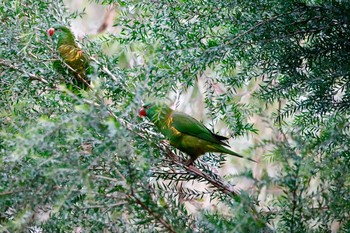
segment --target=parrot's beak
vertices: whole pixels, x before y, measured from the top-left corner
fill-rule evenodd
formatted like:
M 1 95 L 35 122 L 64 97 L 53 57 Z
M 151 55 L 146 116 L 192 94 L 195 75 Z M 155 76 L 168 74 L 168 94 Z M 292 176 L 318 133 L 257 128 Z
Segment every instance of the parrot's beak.
M 142 117 L 146 117 L 146 111 L 144 107 L 142 107 L 139 112 L 139 116 Z
M 54 33 L 55 29 L 53 28 L 49 28 L 47 31 L 50 36 L 52 36 Z

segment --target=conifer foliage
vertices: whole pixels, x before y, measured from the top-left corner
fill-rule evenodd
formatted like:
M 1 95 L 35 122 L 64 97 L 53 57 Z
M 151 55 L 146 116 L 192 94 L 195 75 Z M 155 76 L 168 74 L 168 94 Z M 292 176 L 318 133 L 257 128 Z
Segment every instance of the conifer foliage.
M 312 0 L 264 1 L 168 1 L 95 1 L 103 5 L 113 5 L 116 12 L 113 26 L 119 33 L 94 34 L 77 39 L 90 62 L 93 72 L 89 73 L 92 88 L 77 95 L 69 90 L 61 81 L 72 79 L 70 72 L 57 72 L 52 65 L 60 59 L 46 30 L 56 23 L 69 26 L 74 19 L 84 16 L 83 10 L 69 14 L 62 1 L 4 1 L 0 7 L 0 232 L 276 232 L 347 232 L 350 228 L 350 146 L 350 5 L 345 1 Z M 257 164 L 234 160 L 238 173 L 222 174 L 225 156 L 208 154 L 195 161 L 194 166 L 186 166 L 183 162 L 189 157 L 170 146 L 152 124 L 139 118 L 137 113 L 143 102 L 170 98 L 169 104 L 185 97 L 201 103 L 207 111 L 204 116 L 212 120 L 205 124 L 212 129 L 224 122 L 234 140 L 245 137 L 261 137 L 244 154 L 257 160 Z M 261 127 L 250 123 L 249 118 L 259 119 L 269 131 L 269 135 L 262 135 Z M 240 190 L 235 186 L 239 181 L 250 184 L 248 188 Z M 192 104 L 193 110 L 201 104 Z M 259 176 L 254 167 L 261 171 Z

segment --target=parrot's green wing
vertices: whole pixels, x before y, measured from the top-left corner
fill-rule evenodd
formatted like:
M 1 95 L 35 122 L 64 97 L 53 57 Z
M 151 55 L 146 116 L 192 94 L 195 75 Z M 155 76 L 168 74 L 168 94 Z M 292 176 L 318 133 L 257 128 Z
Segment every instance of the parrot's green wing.
M 81 89 L 89 90 L 90 81 L 87 76 L 88 73 L 90 73 L 89 59 L 83 52 L 81 48 L 76 44 L 74 36 L 70 29 L 68 27 L 61 25 L 55 25 L 48 30 L 49 35 L 55 38 L 57 51 L 58 51 L 59 55 L 65 64 L 59 64 L 60 61 L 54 61 L 53 67 L 59 72 L 64 75 L 67 74 L 67 67 L 70 74 L 74 74 L 74 79 L 69 80 L 65 80 L 66 83 L 69 89 L 73 90 L 73 91 Z
M 74 85 L 86 90 L 88 88 L 87 84 L 91 84 L 86 75 L 89 65 L 88 60 L 86 56 L 79 47 L 75 45 L 63 44 L 58 49 L 59 52 L 63 60 L 70 68 L 70 72 L 75 74 L 75 80 L 73 81 Z
M 228 138 L 212 133 L 211 131 L 200 122 L 194 118 L 186 114 L 179 112 L 174 111 L 170 117 L 172 117 L 172 125 L 175 129 L 184 134 L 190 135 L 207 141 L 209 142 L 216 143 L 223 145 L 228 146 L 227 144 L 223 142 L 223 140 L 227 140 Z

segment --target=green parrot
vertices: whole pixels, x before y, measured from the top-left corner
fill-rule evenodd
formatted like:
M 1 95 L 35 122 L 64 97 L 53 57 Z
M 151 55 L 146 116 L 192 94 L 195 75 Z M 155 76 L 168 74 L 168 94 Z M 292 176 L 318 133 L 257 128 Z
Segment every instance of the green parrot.
M 242 158 L 245 158 L 239 154 L 224 147 L 225 146 L 230 146 L 224 141 L 229 139 L 227 138 L 213 133 L 203 124 L 189 115 L 173 110 L 164 104 L 153 104 L 150 103 L 143 105 L 139 113 L 140 116 L 149 118 L 163 135 L 169 140 L 171 145 L 190 156 L 190 158 L 185 164 L 189 166 L 200 156 L 208 152 L 215 152 L 228 154 Z M 248 160 L 256 162 L 254 160 L 247 158 Z
M 78 46 L 75 41 L 75 37 L 69 28 L 62 25 L 55 25 L 48 29 L 48 34 L 55 39 L 57 47 L 56 47 L 59 54 L 64 63 L 69 66 L 69 73 L 74 75 L 73 83 L 74 87 L 69 85 L 73 89 L 79 88 L 86 90 L 89 88 L 90 82 L 86 74 L 88 67 L 89 69 L 89 64 L 87 56 L 83 52 Z M 55 61 L 53 65 L 57 70 L 62 71 L 64 69 L 60 61 Z

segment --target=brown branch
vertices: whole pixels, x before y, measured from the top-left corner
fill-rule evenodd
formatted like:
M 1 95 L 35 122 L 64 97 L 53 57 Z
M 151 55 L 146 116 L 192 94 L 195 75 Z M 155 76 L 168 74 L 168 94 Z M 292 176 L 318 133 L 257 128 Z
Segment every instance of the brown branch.
M 127 204 L 127 202 L 125 201 L 121 201 L 113 204 L 107 205 L 100 205 L 88 206 L 78 208 L 83 210 L 86 209 L 93 209 L 97 208 L 100 209 L 105 208 L 109 208 L 122 205 Z
M 117 77 L 106 67 L 104 66 L 102 66 L 102 71 L 104 72 L 111 77 L 114 81 L 118 83 L 119 81 Z M 101 66 L 101 63 L 94 58 L 92 57 L 89 58 L 94 61 L 94 62 L 100 66 Z
M 288 142 L 288 139 L 286 135 L 283 130 L 282 123 L 282 118 L 281 114 L 282 108 L 282 100 L 279 100 L 278 103 L 278 116 L 277 118 L 279 130 L 281 134 L 282 135 L 285 142 Z
M 162 143 L 165 147 L 165 149 L 162 147 L 157 147 L 162 150 L 163 150 L 173 163 L 181 167 L 182 167 L 190 173 L 191 173 L 200 178 L 202 178 L 208 181 L 208 182 L 219 190 L 229 195 L 238 195 L 239 191 L 234 189 L 234 187 L 227 184 L 225 184 L 223 180 L 217 180 L 207 174 L 196 167 L 192 165 L 188 166 L 184 162 L 180 161 L 179 157 L 176 155 L 168 148 L 169 146 L 168 142 L 163 141 Z
M 87 86 L 91 91 L 92 89 L 92 88 L 90 84 L 83 78 L 82 78 L 80 74 L 76 73 L 77 75 L 77 79 L 78 77 L 79 81 L 82 81 L 86 86 L 87 84 Z
M 21 192 L 23 191 L 4 191 L 6 192 L 2 192 L 1 191 L 0 196 L 10 195 L 14 193 Z
M 23 74 L 27 75 L 30 79 L 40 81 L 46 84 L 50 83 L 45 79 L 41 77 L 37 76 L 26 71 L 19 68 L 18 66 L 11 64 L 11 62 L 3 59 L 0 59 L 0 64 L 11 69 L 13 69 Z
M 175 229 L 163 218 L 162 217 L 162 216 L 157 213 L 153 211 L 145 204 L 132 193 L 129 195 L 128 196 L 133 199 L 134 199 L 137 204 L 139 205 L 151 215 L 157 219 L 169 232 L 176 233 Z
M 107 28 L 113 24 L 113 21 L 116 14 L 116 5 L 118 4 L 114 4 L 107 7 L 105 15 L 102 23 L 99 28 L 98 27 L 97 33 L 103 33 Z
M 66 63 L 63 61 L 61 62 L 70 70 L 74 72 L 75 75 L 76 73 L 76 77 L 74 78 L 76 78 L 80 81 L 84 83 L 91 91 L 92 89 L 92 88 L 90 84 L 82 77 L 81 76 L 78 72 Z
M 131 191 L 131 193 L 130 194 L 126 194 L 126 196 L 133 200 L 151 215 L 157 219 L 169 232 L 176 233 L 176 232 L 169 223 L 158 214 L 153 211 L 145 204 L 139 199 L 137 198 L 130 187 L 128 187 Z M 111 207 L 122 205 L 128 203 L 126 202 L 120 201 L 120 202 L 107 206 L 100 205 L 84 207 L 82 209 L 94 208 L 98 208 Z M 96 178 L 99 178 L 108 180 L 116 182 L 120 182 L 120 181 L 114 178 L 112 178 L 100 175 L 95 175 Z M 118 171 L 120 170 L 116 170 L 117 172 L 125 183 L 125 185 L 127 185 L 128 186 L 126 178 Z

